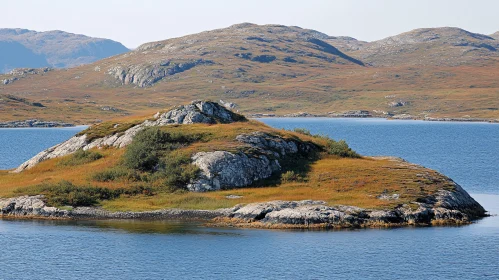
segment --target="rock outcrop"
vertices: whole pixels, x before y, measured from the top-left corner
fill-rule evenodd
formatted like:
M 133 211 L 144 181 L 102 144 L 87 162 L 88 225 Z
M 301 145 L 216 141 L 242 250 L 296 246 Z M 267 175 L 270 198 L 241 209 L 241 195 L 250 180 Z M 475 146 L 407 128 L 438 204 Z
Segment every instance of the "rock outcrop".
M 195 154 L 192 158 L 194 164 L 200 168 L 201 174 L 199 178 L 186 187 L 191 191 L 200 192 L 209 191 L 239 187 L 244 187 L 250 185 L 255 181 L 270 177 L 273 173 L 281 168 L 277 160 L 270 160 L 266 155 L 252 156 L 241 152 L 237 153 L 232 153 L 225 151 L 216 151 L 214 152 L 200 152 Z
M 187 220 L 207 220 L 226 215 L 230 209 L 210 210 L 193 210 L 171 209 L 166 209 L 154 211 L 134 212 L 111 212 L 95 207 L 77 207 L 70 210 L 62 210 L 58 208 L 47 206 L 42 195 L 36 196 L 26 196 L 4 199 L 0 199 L 0 217 L 22 218 L 35 219 L 164 219 Z
M 179 63 L 174 63 L 170 61 L 166 61 L 158 63 L 148 64 L 143 64 L 131 65 L 127 67 L 117 66 L 113 67 L 108 70 L 108 74 L 113 76 L 125 85 L 131 84 L 140 87 L 148 87 L 168 76 L 171 76 L 186 71 L 199 65 L 208 64 L 213 64 L 213 62 L 208 60 L 198 59 L 199 60 L 186 61 Z
M 0 199 L 0 217 L 64 219 L 187 219 L 214 221 L 216 225 L 227 225 L 241 227 L 276 228 L 350 228 L 417 225 L 467 224 L 476 219 L 486 216 L 486 210 L 456 183 L 453 190 L 441 190 L 419 202 L 413 202 L 413 207 L 404 204 L 392 209 L 379 210 L 367 209 L 351 206 L 329 206 L 323 201 L 306 200 L 302 201 L 273 201 L 236 206 L 232 208 L 213 210 L 192 210 L 168 209 L 140 212 L 112 212 L 95 207 L 78 207 L 67 210 L 47 206 L 42 195 L 34 196 L 23 196 L 14 198 Z
M 406 205 L 402 205 L 390 210 L 379 210 L 365 209 L 349 206 L 327 206 L 324 201 L 275 201 L 260 203 L 254 203 L 243 206 L 237 206 L 228 214 L 228 218 L 221 220 L 226 224 L 245 227 L 292 228 L 304 228 L 315 227 L 332 228 L 386 226 L 417 225 L 446 224 L 466 224 L 477 218 L 484 217 L 487 211 L 464 190 L 456 183 L 453 191 L 445 190 L 440 190 L 436 195 L 428 197 L 424 202 L 413 202 L 417 208 Z
M 313 144 L 305 143 L 295 140 L 287 140 L 281 137 L 261 132 L 254 132 L 254 133 L 238 135 L 235 139 L 248 147 L 250 151 L 246 152 L 241 151 L 237 153 L 233 153 L 225 151 L 201 152 L 194 154 L 192 158 L 193 162 L 201 171 L 199 177 L 186 187 L 190 190 L 199 192 L 250 186 L 253 182 L 271 177 L 276 172 L 281 170 L 281 165 L 278 161 L 287 156 L 300 153 L 307 154 L 317 149 Z
M 244 119 L 245 118 L 234 113 L 223 106 L 213 102 L 195 101 L 188 105 L 178 107 L 160 115 L 156 121 L 150 125 L 158 126 L 174 124 L 211 123 L 230 123 Z
M 68 211 L 62 210 L 55 207 L 48 207 L 43 200 L 44 197 L 41 195 L 36 196 L 24 196 L 12 198 L 4 199 L 0 199 L 0 217 L 5 216 L 33 218 L 68 218 Z
M 75 125 L 74 124 L 56 121 L 45 121 L 33 119 L 33 120 L 16 121 L 4 122 L 0 122 L 0 128 L 19 128 L 38 127 L 72 127 Z
M 155 120 L 147 120 L 142 123 L 132 127 L 122 133 L 118 133 L 95 139 L 89 140 L 86 134 L 75 136 L 64 142 L 47 149 L 20 165 L 14 172 L 21 172 L 32 167 L 45 160 L 59 157 L 71 154 L 81 149 L 86 150 L 93 148 L 107 146 L 111 146 L 119 148 L 123 148 L 132 142 L 134 136 L 140 131 L 147 127 L 180 124 L 207 123 L 228 123 L 245 120 L 243 116 L 233 113 L 217 103 L 201 101 L 193 101 L 191 104 L 175 108 L 163 114 L 159 114 Z

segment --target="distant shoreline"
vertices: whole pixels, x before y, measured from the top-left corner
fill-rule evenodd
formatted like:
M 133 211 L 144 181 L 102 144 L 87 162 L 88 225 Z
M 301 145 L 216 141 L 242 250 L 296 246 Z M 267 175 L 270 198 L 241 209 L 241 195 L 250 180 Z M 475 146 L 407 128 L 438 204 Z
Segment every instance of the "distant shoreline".
M 67 123 L 59 121 L 44 121 L 35 119 L 32 119 L 28 120 L 20 120 L 12 121 L 0 122 L 0 128 L 56 128 L 71 127 L 75 127 L 75 124 L 71 123 Z
M 467 123 L 488 123 L 495 124 L 499 123 L 499 119 L 481 119 L 473 118 L 469 119 L 457 118 L 428 118 L 424 119 L 412 118 L 391 118 L 374 116 L 364 117 L 356 117 L 334 116 L 313 115 L 311 116 L 282 116 L 278 115 L 270 116 L 257 116 L 249 115 L 248 118 L 259 120 L 257 119 L 272 119 L 295 118 L 300 118 L 305 119 L 310 118 L 310 119 L 314 118 L 333 119 L 381 119 L 389 121 L 414 121 L 437 122 L 444 122 Z
M 414 118 L 391 118 L 375 116 L 357 117 L 335 116 L 318 115 L 312 114 L 305 116 L 296 116 L 274 115 L 269 115 L 255 116 L 255 114 L 247 115 L 247 117 L 255 120 L 262 119 L 269 119 L 300 118 L 305 119 L 309 118 L 338 119 L 380 119 L 390 121 L 415 121 L 436 122 L 459 123 L 482 123 L 499 124 L 499 119 L 463 118 L 426 118 L 422 119 Z M 34 123 L 31 126 L 23 124 L 18 125 L 15 123 L 22 123 L 25 121 L 12 121 L 8 122 L 0 122 L 0 129 L 18 129 L 41 128 L 68 128 L 89 127 L 94 124 L 80 124 L 76 125 L 71 123 L 66 123 L 54 121 L 40 121 L 40 124 Z

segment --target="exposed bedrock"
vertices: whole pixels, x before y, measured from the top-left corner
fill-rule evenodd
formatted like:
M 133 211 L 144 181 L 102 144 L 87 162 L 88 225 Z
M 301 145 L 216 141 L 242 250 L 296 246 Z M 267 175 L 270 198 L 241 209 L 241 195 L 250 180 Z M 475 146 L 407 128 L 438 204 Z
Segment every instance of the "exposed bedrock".
M 486 212 L 482 206 L 477 202 L 464 190 L 459 185 L 455 184 L 455 191 L 440 190 L 435 196 L 428 197 L 426 202 L 413 202 L 417 208 L 406 205 L 400 205 L 394 209 L 382 210 L 365 209 L 349 206 L 327 206 L 325 202 L 308 200 L 302 201 L 275 201 L 249 204 L 233 208 L 225 222 L 235 225 L 242 226 L 271 227 L 284 227 L 288 226 L 301 228 L 313 226 L 330 227 L 355 227 L 378 226 L 417 225 L 444 224 L 466 224 L 473 220 L 485 216 Z
M 111 146 L 119 148 L 123 148 L 132 142 L 134 136 L 140 131 L 147 127 L 180 124 L 207 123 L 231 123 L 237 121 L 242 120 L 242 116 L 236 114 L 217 103 L 201 101 L 193 101 L 191 104 L 177 107 L 165 113 L 157 115 L 155 120 L 147 120 L 121 133 L 114 134 L 99 138 L 89 141 L 86 134 L 75 136 L 64 142 L 47 149 L 20 165 L 14 172 L 21 172 L 32 167 L 45 160 L 64 156 L 75 152 L 80 149 L 87 150 L 96 147 Z
M 188 190 L 198 192 L 245 187 L 250 185 L 256 181 L 271 177 L 274 173 L 281 170 L 281 165 L 279 161 L 285 157 L 297 154 L 305 154 L 318 149 L 312 144 L 294 140 L 288 140 L 281 137 L 261 132 L 254 132 L 254 133 L 238 135 L 235 139 L 239 142 L 246 145 L 250 151 L 245 152 L 241 151 L 236 153 L 226 151 L 200 152 L 193 155 L 192 159 L 194 164 L 201 170 L 199 178 L 187 186 Z
M 42 195 L 0 199 L 0 217 L 66 219 L 199 219 L 210 220 L 214 218 L 225 225 L 244 227 L 285 228 L 309 228 L 313 227 L 332 228 L 387 226 L 419 225 L 466 224 L 474 220 L 485 216 L 486 212 L 480 204 L 470 197 L 468 193 L 456 184 L 456 188 L 452 191 L 439 191 L 436 195 L 427 197 L 425 202 L 413 202 L 412 208 L 408 205 L 401 205 L 393 209 L 366 209 L 350 206 L 329 206 L 323 201 L 306 200 L 302 201 L 274 201 L 241 205 L 226 209 L 212 210 L 191 210 L 169 209 L 141 212 L 112 212 L 94 207 L 79 207 L 69 210 L 62 210 L 58 208 L 47 206 Z

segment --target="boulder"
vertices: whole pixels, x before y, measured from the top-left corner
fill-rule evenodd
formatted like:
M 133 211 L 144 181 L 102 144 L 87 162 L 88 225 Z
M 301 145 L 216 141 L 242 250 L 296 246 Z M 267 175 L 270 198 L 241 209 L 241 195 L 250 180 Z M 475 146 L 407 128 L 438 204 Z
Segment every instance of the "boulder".
M 147 120 L 121 133 L 109 135 L 88 141 L 86 135 L 77 135 L 62 143 L 54 146 L 41 152 L 21 165 L 12 172 L 18 173 L 31 168 L 40 162 L 48 159 L 55 158 L 71 154 L 80 149 L 86 150 L 106 146 L 111 146 L 119 148 L 125 147 L 130 144 L 137 133 L 147 127 L 180 124 L 207 123 L 231 123 L 237 121 L 246 120 L 243 116 L 235 114 L 217 103 L 205 101 L 193 101 L 190 105 L 180 106 L 158 116 L 155 121 Z
M 33 217 L 38 218 L 43 217 L 60 218 L 64 218 L 68 216 L 68 211 L 63 210 L 53 207 L 48 207 L 43 200 L 44 196 L 39 195 L 37 196 L 24 196 L 12 198 L 4 199 L 0 199 L 0 216 L 10 216 Z
M 193 162 L 201 171 L 199 177 L 187 186 L 188 190 L 198 192 L 210 191 L 223 189 L 227 189 L 247 186 L 258 180 L 264 179 L 269 177 L 276 171 L 280 170 L 280 166 L 277 160 L 270 160 L 266 155 L 252 156 L 241 152 L 237 153 L 233 153 L 225 151 L 217 151 L 213 152 L 200 152 L 195 154 L 192 158 Z
M 236 136 L 236 140 L 241 143 L 247 145 L 251 152 L 243 152 L 233 153 L 225 151 L 203 152 L 196 153 L 192 158 L 193 164 L 197 166 L 201 171 L 199 177 L 187 186 L 188 190 L 198 192 L 245 187 L 250 185 L 259 180 L 271 177 L 274 173 L 281 170 L 281 165 L 278 160 L 284 157 L 300 153 L 307 154 L 317 149 L 313 144 L 305 143 L 295 140 L 289 140 L 282 137 L 261 132 L 253 132 L 255 133 L 243 134 Z
M 156 121 L 152 125 L 158 126 L 172 124 L 181 124 L 204 123 L 210 124 L 211 123 L 231 123 L 237 121 L 240 117 L 217 103 L 200 101 L 195 101 L 188 105 L 180 106 L 160 115 Z

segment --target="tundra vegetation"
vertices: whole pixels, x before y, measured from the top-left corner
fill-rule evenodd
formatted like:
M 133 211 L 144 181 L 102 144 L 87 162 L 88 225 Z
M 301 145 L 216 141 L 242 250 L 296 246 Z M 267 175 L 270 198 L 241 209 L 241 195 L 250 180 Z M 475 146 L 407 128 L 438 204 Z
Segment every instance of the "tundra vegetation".
M 499 119 L 499 50 L 498 39 L 455 28 L 437 28 L 416 30 L 374 42 L 363 42 L 350 38 L 329 36 L 313 30 L 277 25 L 238 24 L 230 27 L 142 45 L 133 51 L 78 67 L 31 74 L 25 73 L 0 75 L 0 119 L 6 121 L 32 119 L 59 121 L 81 124 L 87 124 L 114 119 L 126 115 L 154 114 L 158 109 L 177 104 L 179 100 L 207 99 L 233 101 L 244 114 L 271 114 L 282 115 L 303 112 L 318 114 L 339 113 L 352 110 L 366 110 L 373 114 L 375 109 L 382 116 L 386 113 L 411 115 L 419 118 L 436 117 Z
M 377 159 L 360 156 L 343 141 L 336 141 L 324 136 L 314 135 L 305 130 L 290 131 L 275 129 L 253 120 L 243 122 L 207 124 L 173 125 L 147 128 L 138 133 L 126 148 L 103 147 L 74 153 L 70 155 L 44 161 L 32 168 L 16 174 L 0 170 L 0 193 L 1 197 L 41 194 L 45 195 L 48 204 L 55 206 L 80 206 L 99 205 L 108 210 L 141 211 L 168 208 L 199 209 L 215 209 L 233 206 L 237 204 L 275 200 L 324 200 L 330 205 L 351 205 L 366 208 L 383 209 L 410 202 L 435 193 L 438 189 L 453 188 L 439 174 L 432 170 L 406 165 L 388 158 Z M 317 147 L 316 151 L 304 154 L 298 153 L 280 161 L 281 170 L 269 178 L 257 181 L 248 187 L 199 193 L 186 191 L 186 185 L 200 173 L 199 169 L 191 163 L 191 156 L 198 152 L 227 151 L 235 153 L 242 151 L 249 155 L 253 152 L 252 148 L 236 140 L 237 135 L 262 132 Z M 88 135 L 104 134 L 104 128 L 126 126 L 132 120 L 125 118 L 121 123 L 115 121 L 90 127 L 84 132 Z M 379 194 L 399 194 L 397 201 L 378 199 Z M 229 195 L 242 196 L 237 199 L 227 199 Z

